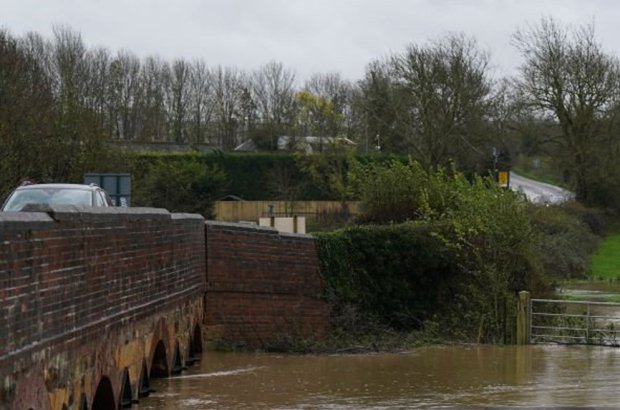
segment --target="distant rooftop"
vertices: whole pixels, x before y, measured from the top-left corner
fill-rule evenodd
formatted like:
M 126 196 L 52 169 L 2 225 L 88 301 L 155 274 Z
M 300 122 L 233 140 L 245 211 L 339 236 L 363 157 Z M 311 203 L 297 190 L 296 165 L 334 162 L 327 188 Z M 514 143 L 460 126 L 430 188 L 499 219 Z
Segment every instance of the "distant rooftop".
M 309 153 L 315 152 L 321 150 L 321 143 L 327 149 L 337 143 L 352 146 L 358 145 L 353 141 L 344 137 L 331 137 L 309 136 L 302 137 L 280 136 L 277 140 L 277 149 L 281 151 L 291 150 L 302 151 Z M 234 151 L 248 152 L 257 151 L 259 150 L 256 144 L 251 140 L 246 140 L 234 149 Z

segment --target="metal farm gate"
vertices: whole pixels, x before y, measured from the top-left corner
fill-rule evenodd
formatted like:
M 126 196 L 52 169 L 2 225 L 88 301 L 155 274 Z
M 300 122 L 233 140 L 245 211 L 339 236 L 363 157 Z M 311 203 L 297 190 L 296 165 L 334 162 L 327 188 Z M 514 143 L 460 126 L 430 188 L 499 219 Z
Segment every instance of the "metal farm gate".
M 597 345 L 620 346 L 620 303 L 540 299 L 529 299 L 527 323 L 528 327 L 527 331 L 529 343 L 591 344 Z

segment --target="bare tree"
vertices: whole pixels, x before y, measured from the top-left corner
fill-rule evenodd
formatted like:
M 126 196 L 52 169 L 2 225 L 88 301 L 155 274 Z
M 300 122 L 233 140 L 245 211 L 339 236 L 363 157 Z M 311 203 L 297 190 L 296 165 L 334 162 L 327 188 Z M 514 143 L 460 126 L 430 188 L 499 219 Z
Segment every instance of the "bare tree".
M 358 84 L 358 92 L 353 102 L 354 113 L 361 117 L 358 133 L 363 134 L 363 146 L 366 151 L 381 149 L 391 152 L 405 152 L 403 139 L 396 130 L 396 107 L 395 88 L 396 79 L 392 72 L 390 61 L 374 61 L 367 66 L 365 76 Z
M 49 153 L 50 159 L 50 168 L 48 172 L 51 179 L 79 179 L 84 166 L 95 156 L 98 150 L 104 151 L 103 130 L 97 127 L 93 127 L 93 114 L 87 107 L 88 103 L 87 92 L 90 82 L 87 55 L 87 50 L 79 33 L 74 32 L 66 27 L 58 26 L 53 28 L 54 36 L 52 47 L 52 54 L 53 78 L 52 83 L 56 104 L 56 116 L 54 124 L 53 139 L 54 150 Z M 79 158 L 80 162 L 66 160 L 71 157 Z
M 240 91 L 239 111 L 238 115 L 240 124 L 237 128 L 237 139 L 239 142 L 244 141 L 256 134 L 255 133 L 257 121 L 257 112 L 256 103 L 251 91 L 252 85 L 251 76 L 245 74 L 242 78 L 242 83 Z
M 609 129 L 615 122 L 620 94 L 620 72 L 617 58 L 604 52 L 600 44 L 596 41 L 594 28 L 591 24 L 583 27 L 573 28 L 563 26 L 551 18 L 546 18 L 515 33 L 513 41 L 525 60 L 520 69 L 520 76 L 515 83 L 525 104 L 543 117 L 550 117 L 559 124 L 561 131 L 559 140 L 561 165 L 564 171 L 572 180 L 578 199 L 590 202 L 594 199 L 593 185 L 597 182 L 596 171 L 606 159 L 606 153 L 613 152 Z
M 240 122 L 240 116 L 241 100 L 243 85 L 243 74 L 239 72 L 236 68 L 223 68 L 219 66 L 212 72 L 214 90 L 213 95 L 214 111 L 216 124 L 217 142 L 222 149 L 229 150 L 233 149 L 237 143 L 237 128 Z
M 0 149 L 2 156 L 0 163 L 0 196 L 2 197 L 21 179 L 27 176 L 34 178 L 45 178 L 50 145 L 48 137 L 51 133 L 53 120 L 54 103 L 49 76 L 39 57 L 47 52 L 45 46 L 29 48 L 36 43 L 19 42 L 6 31 L 0 29 Z
M 52 45 L 50 41 L 45 39 L 37 33 L 31 32 L 26 34 L 24 38 L 17 40 L 17 45 L 28 57 L 37 62 L 37 65 L 43 74 L 50 79 L 54 76 L 54 65 L 52 61 L 53 58 Z
M 137 102 L 140 92 L 140 61 L 134 54 L 127 52 L 119 52 L 118 54 L 110 64 L 109 70 L 108 91 L 108 101 L 109 113 L 114 137 L 118 139 L 129 140 L 135 139 L 136 135 L 138 108 Z
M 139 139 L 143 141 L 164 141 L 168 138 L 167 123 L 166 91 L 169 81 L 169 67 L 166 62 L 158 58 L 152 57 L 148 57 L 145 61 L 140 72 L 141 94 L 139 102 L 140 106 L 140 121 L 138 125 L 139 131 L 138 130 Z
M 107 90 L 110 79 L 109 77 L 110 71 L 111 57 L 109 51 L 103 48 L 98 48 L 87 53 L 87 64 L 88 76 L 90 79 L 87 90 L 86 103 L 86 107 L 96 113 L 100 119 L 100 126 L 105 127 L 109 125 L 107 117 L 108 111 L 106 108 L 107 104 Z
M 7 189 L 5 184 L 27 176 L 42 180 L 80 181 L 86 169 L 95 170 L 106 162 L 109 148 L 103 126 L 103 113 L 96 109 L 95 99 L 96 77 L 99 73 L 94 70 L 94 56 L 85 47 L 80 35 L 64 27 L 55 27 L 54 40 L 49 42 L 34 34 L 29 34 L 19 41 L 0 35 L 0 107 L 0 146 L 3 153 L 2 172 L 9 177 L 2 182 L 0 189 Z
M 212 102 L 213 98 L 212 93 L 213 88 L 211 75 L 205 63 L 199 60 L 194 62 L 191 67 L 190 74 L 190 86 L 189 119 L 190 123 L 189 128 L 189 140 L 194 143 L 203 143 L 207 142 L 207 129 L 212 117 L 213 106 Z
M 58 98 L 64 110 L 71 110 L 70 105 L 81 103 L 80 99 L 84 96 L 83 89 L 86 85 L 86 76 L 87 68 L 85 56 L 87 51 L 80 34 L 64 26 L 56 26 L 53 30 L 54 34 L 53 51 L 52 58 L 55 90 Z
M 489 56 L 479 49 L 475 40 L 461 35 L 450 35 L 425 47 L 414 45 L 410 46 L 406 52 L 394 58 L 393 63 L 397 84 L 398 123 L 405 127 L 400 129 L 408 147 L 425 167 L 444 163 L 451 159 L 460 162 L 470 161 L 468 157 L 482 155 L 485 135 L 484 129 L 485 119 L 490 112 L 492 83 L 488 77 Z
M 282 63 L 270 62 L 253 73 L 251 87 L 253 100 L 256 106 L 257 117 L 261 128 L 255 139 L 260 145 L 267 145 L 271 149 L 276 149 L 276 138 L 280 135 L 290 133 L 294 117 L 295 105 L 295 91 L 294 86 L 295 76 L 293 71 L 285 69 Z
M 171 101 L 169 114 L 170 116 L 172 139 L 177 143 L 183 143 L 187 142 L 187 132 L 186 130 L 188 118 L 190 89 L 191 73 L 189 64 L 183 60 L 180 59 L 173 62 L 171 72 L 170 97 Z

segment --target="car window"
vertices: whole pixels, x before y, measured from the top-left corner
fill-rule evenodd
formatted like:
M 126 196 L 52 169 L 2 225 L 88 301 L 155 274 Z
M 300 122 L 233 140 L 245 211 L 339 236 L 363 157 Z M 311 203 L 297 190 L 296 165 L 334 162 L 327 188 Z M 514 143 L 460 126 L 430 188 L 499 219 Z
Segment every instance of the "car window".
M 112 200 L 108 193 L 104 191 L 101 191 L 107 205 L 108 206 L 115 206 L 115 204 Z
M 90 190 L 74 189 L 59 189 L 52 194 L 49 202 L 50 204 L 67 205 L 89 206 L 93 206 L 91 192 Z
M 22 209 L 26 204 L 44 204 L 49 203 L 50 194 L 42 190 L 19 190 L 15 191 L 7 201 L 4 207 L 4 211 L 18 211 Z
M 7 201 L 3 211 L 20 211 L 26 204 L 47 204 L 68 205 L 89 206 L 93 206 L 91 191 L 87 189 L 59 188 L 33 188 L 29 189 L 24 189 L 16 190 Z
M 107 205 L 101 192 L 100 191 L 96 191 L 95 194 L 95 206 L 102 207 Z

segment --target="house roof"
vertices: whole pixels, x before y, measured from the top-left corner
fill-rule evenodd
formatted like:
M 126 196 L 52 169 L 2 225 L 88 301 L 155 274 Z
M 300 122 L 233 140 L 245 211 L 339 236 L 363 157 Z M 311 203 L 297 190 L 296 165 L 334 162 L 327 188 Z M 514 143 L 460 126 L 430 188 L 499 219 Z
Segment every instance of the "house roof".
M 309 136 L 298 137 L 286 136 L 280 136 L 277 140 L 277 150 L 287 150 L 292 149 L 304 151 L 310 153 L 318 149 L 321 144 L 328 146 L 335 143 L 343 143 L 350 146 L 355 146 L 358 144 L 346 137 L 331 137 Z M 250 139 L 248 139 L 236 147 L 233 151 L 247 152 L 258 151 L 258 147 L 254 141 Z
M 278 138 L 278 150 L 284 150 L 292 148 L 300 150 L 304 150 L 307 152 L 312 152 L 318 148 L 321 144 L 330 145 L 336 143 L 343 143 L 347 145 L 354 146 L 358 145 L 353 141 L 344 137 L 328 137 L 312 136 L 298 137 L 282 136 Z M 295 143 L 295 147 L 291 147 L 291 143 Z
M 258 150 L 258 148 L 256 144 L 253 140 L 249 139 L 234 148 L 234 151 L 249 152 Z

